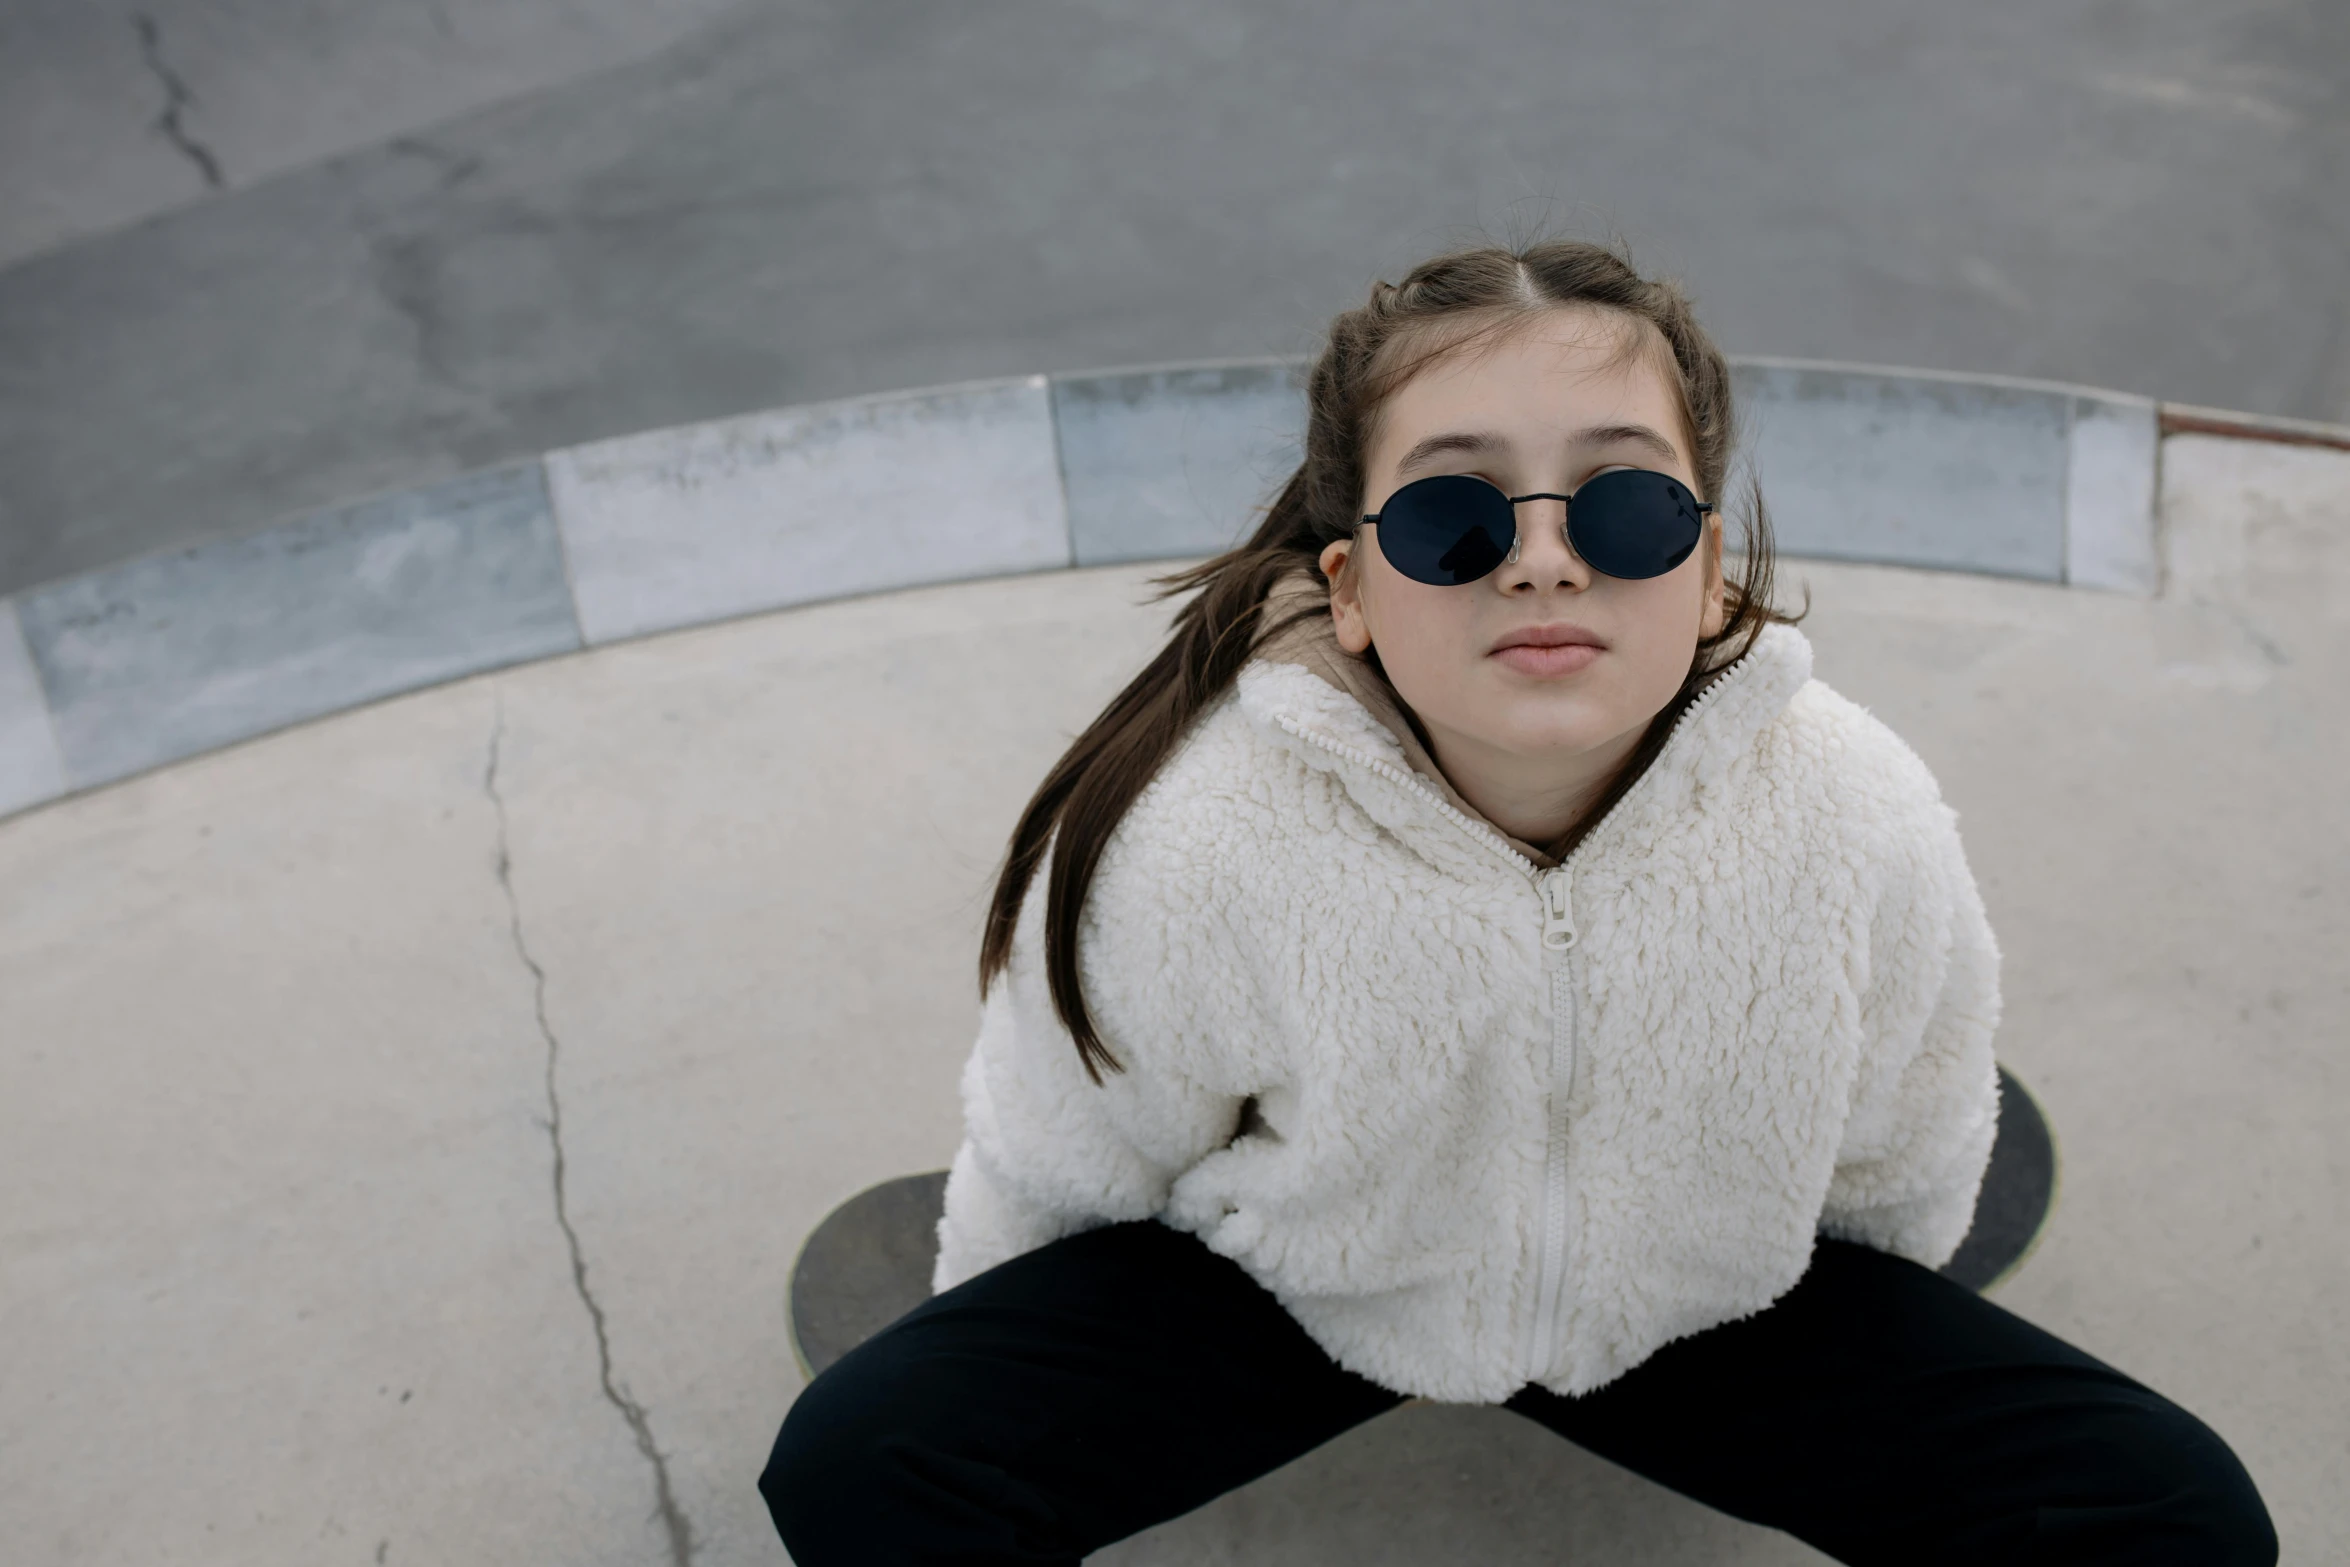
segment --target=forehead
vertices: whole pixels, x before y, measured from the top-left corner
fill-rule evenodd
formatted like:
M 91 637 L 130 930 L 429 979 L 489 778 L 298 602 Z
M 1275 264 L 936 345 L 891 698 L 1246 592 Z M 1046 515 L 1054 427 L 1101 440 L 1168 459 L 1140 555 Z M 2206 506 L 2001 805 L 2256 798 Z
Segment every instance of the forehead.
M 1367 432 L 1365 457 L 1393 456 L 1436 427 L 1467 421 L 1536 443 L 1550 432 L 1602 423 L 1642 423 L 1671 433 L 1681 431 L 1680 395 L 1672 373 L 1669 347 L 1653 325 L 1620 312 L 1587 306 L 1564 306 L 1495 326 L 1465 326 L 1406 351 L 1430 356 L 1380 405 Z

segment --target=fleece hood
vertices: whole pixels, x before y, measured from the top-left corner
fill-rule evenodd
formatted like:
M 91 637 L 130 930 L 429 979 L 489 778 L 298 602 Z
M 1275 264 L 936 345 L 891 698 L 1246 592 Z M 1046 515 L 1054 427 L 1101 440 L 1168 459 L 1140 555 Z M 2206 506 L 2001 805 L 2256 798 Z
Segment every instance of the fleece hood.
M 1386 757 L 1420 776 L 1453 808 L 1490 828 L 1517 852 L 1545 867 L 1557 859 L 1542 847 L 1504 832 L 1467 801 L 1441 770 L 1402 699 L 1377 665 L 1367 658 L 1347 652 L 1337 641 L 1334 622 L 1326 615 L 1316 615 L 1278 633 L 1256 652 L 1255 663 L 1288 664 L 1303 668 L 1348 697 L 1391 738 L 1393 754 Z M 1265 623 L 1275 623 L 1304 606 L 1328 604 L 1328 584 L 1317 570 L 1294 571 L 1273 584 L 1262 613 Z M 1385 755 L 1391 747 L 1374 744 L 1372 750 Z
M 1270 638 L 1244 671 L 1239 683 L 1241 704 L 1256 721 L 1295 740 L 1356 751 L 1387 768 L 1407 771 L 1443 803 L 1538 868 L 1556 866 L 1560 859 L 1545 848 L 1505 832 L 1463 797 L 1438 766 L 1400 696 L 1377 665 L 1340 647 L 1331 619 L 1317 615 Z M 1811 675 L 1811 646 L 1793 627 L 1766 625 L 1746 655 L 1720 674 L 1700 693 L 1696 707 L 1710 709 L 1703 722 L 1692 724 L 1696 709 L 1682 718 L 1670 743 L 1680 749 L 1656 789 L 1671 799 L 1686 795 L 1671 780 L 1676 771 L 1689 783 L 1720 770 L 1721 762 L 1780 712 Z M 1270 623 L 1309 603 L 1327 603 L 1327 586 L 1317 573 L 1300 571 L 1279 580 L 1268 595 L 1265 615 Z M 1337 698 L 1274 672 L 1274 665 L 1306 670 Z M 1714 709 L 1716 697 L 1729 697 L 1727 705 Z M 1710 754 L 1711 766 L 1691 752 Z

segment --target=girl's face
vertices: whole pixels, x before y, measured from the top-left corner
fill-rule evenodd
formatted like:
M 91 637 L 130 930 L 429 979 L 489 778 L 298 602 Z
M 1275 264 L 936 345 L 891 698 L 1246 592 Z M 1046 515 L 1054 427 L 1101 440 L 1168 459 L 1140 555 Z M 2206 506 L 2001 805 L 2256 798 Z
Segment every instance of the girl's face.
M 1468 797 L 1506 825 L 1543 826 L 1625 757 L 1686 679 L 1700 636 L 1718 633 L 1724 616 L 1720 522 L 1710 515 L 1699 548 L 1663 577 L 1628 581 L 1597 574 L 1574 553 L 1564 534 L 1565 503 L 1545 499 L 1518 505 L 1519 557 L 1472 584 L 1433 587 L 1402 575 L 1380 553 L 1375 524 L 1321 554 L 1340 644 L 1357 655 L 1374 646 L 1391 683 L 1429 731 L 1438 762 Z M 1434 474 L 1476 474 L 1512 494 L 1573 492 L 1595 475 L 1622 466 L 1664 471 L 1698 488 L 1678 400 L 1658 340 L 1647 325 L 1584 306 L 1549 310 L 1494 344 L 1447 355 L 1414 375 L 1383 407 L 1366 458 L 1361 513 L 1375 513 L 1402 483 Z M 1568 646 L 1503 648 L 1506 639 L 1530 629 L 1566 632 Z

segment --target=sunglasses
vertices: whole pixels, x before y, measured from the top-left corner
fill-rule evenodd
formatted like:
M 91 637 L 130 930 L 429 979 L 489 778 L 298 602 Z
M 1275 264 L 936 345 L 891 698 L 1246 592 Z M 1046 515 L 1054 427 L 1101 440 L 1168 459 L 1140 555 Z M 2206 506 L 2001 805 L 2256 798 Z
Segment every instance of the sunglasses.
M 1662 575 L 1685 561 L 1703 535 L 1703 515 L 1715 510 L 1670 474 L 1641 469 L 1617 469 L 1593 477 L 1571 496 L 1539 493 L 1513 497 L 1486 480 L 1472 475 L 1434 475 L 1405 484 L 1388 497 L 1382 512 L 1363 516 L 1361 522 L 1381 526 L 1376 541 L 1383 556 L 1405 576 L 1430 585 L 1448 586 L 1472 583 L 1518 557 L 1521 540 L 1514 508 L 1524 501 L 1555 499 L 1568 503 L 1566 533 L 1575 553 L 1597 572 L 1611 577 L 1636 580 Z

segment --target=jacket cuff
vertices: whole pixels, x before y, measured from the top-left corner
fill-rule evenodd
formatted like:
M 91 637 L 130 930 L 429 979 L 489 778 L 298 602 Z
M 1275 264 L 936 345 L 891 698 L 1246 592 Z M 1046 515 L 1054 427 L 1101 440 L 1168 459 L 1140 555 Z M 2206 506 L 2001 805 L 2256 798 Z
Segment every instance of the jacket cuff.
M 1833 1238 L 1858 1242 L 1938 1269 L 1948 1262 L 1971 1228 L 1997 1127 L 1997 1088 L 1992 1089 L 1989 1110 L 1974 1117 L 1927 1190 L 1903 1200 L 1831 1203 L 1824 1208 L 1818 1232 Z
M 932 1273 L 932 1294 L 940 1293 L 991 1267 L 1059 1237 L 1064 1227 L 1058 1216 L 1019 1201 L 988 1176 L 979 1161 L 972 1141 L 965 1139 L 950 1166 L 942 1215 L 937 1225 L 938 1251 Z

